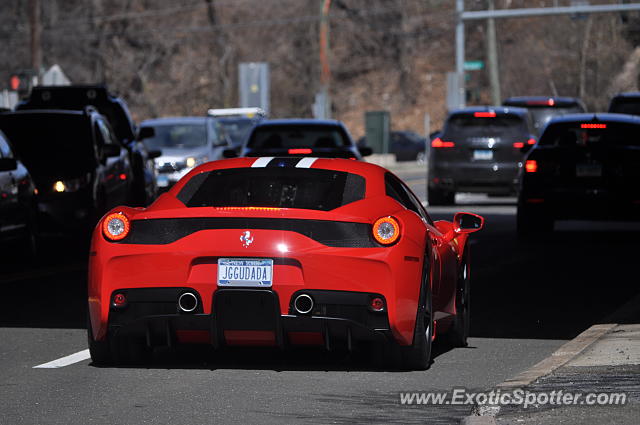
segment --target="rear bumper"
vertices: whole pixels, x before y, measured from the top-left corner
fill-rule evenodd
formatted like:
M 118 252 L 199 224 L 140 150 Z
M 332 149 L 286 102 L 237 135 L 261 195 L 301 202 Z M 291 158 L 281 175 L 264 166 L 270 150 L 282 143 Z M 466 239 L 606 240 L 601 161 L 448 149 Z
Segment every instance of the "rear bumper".
M 429 187 L 457 192 L 506 193 L 504 192 L 515 193 L 518 183 L 518 174 L 520 167 L 518 163 L 514 162 L 484 162 L 470 163 L 448 162 L 435 162 L 430 168 L 429 172 L 428 183 Z
M 350 350 L 360 341 L 387 341 L 391 336 L 386 310 L 374 313 L 367 305 L 370 298 L 379 294 L 338 291 L 304 291 L 315 300 L 314 310 L 308 315 L 296 314 L 292 307 L 289 314 L 281 314 L 278 294 L 273 291 L 264 289 L 220 289 L 213 294 L 213 310 L 211 314 L 203 314 L 202 303 L 203 295 L 190 288 L 146 288 L 115 291 L 127 295 L 127 304 L 117 308 L 112 302 L 109 315 L 109 335 L 116 337 L 126 335 L 144 338 L 149 346 L 170 346 L 183 343 L 199 343 L 210 344 L 217 348 L 225 346 L 276 346 L 282 348 L 301 345 L 321 345 L 328 349 L 343 348 Z M 196 293 L 200 301 L 193 313 L 181 313 L 177 307 L 177 297 L 186 292 Z

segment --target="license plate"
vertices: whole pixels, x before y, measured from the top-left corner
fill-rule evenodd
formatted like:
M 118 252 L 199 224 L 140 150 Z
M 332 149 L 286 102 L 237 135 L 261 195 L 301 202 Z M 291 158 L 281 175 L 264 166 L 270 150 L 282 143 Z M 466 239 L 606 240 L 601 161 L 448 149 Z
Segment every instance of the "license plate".
M 273 260 L 269 259 L 249 259 L 227 258 L 220 258 L 218 261 L 218 286 L 225 287 L 271 287 L 273 274 Z
M 493 159 L 493 151 L 491 150 L 474 150 L 473 153 L 473 159 L 476 160 L 489 160 Z
M 157 186 L 160 187 L 166 187 L 169 185 L 169 181 L 167 176 L 161 174 L 157 176 Z
M 576 177 L 601 177 L 602 173 L 602 166 L 598 164 L 576 164 Z

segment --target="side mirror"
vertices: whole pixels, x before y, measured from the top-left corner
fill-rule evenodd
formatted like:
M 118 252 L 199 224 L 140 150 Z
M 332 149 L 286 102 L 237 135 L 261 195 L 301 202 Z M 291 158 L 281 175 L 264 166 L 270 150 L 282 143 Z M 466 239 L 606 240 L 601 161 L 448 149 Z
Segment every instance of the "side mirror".
M 455 214 L 453 222 L 453 231 L 459 234 L 464 233 L 472 233 L 482 229 L 484 223 L 484 219 L 480 216 L 475 214 L 463 212 L 460 212 Z
M 13 158 L 0 158 L 0 171 L 12 171 L 17 169 L 17 160 Z
M 121 150 L 120 146 L 113 144 L 105 144 L 103 147 L 103 154 L 105 158 L 116 157 L 120 156 L 121 152 Z
M 160 150 L 149 150 L 148 153 L 148 158 L 150 159 L 154 159 L 159 157 L 162 155 L 162 151 Z
M 373 150 L 371 147 L 367 146 L 357 148 L 362 156 L 369 156 L 373 154 Z
M 155 129 L 152 127 L 141 127 L 138 133 L 137 140 L 142 140 L 155 137 Z
M 223 152 L 223 157 L 226 158 L 234 158 L 238 157 L 238 154 L 235 149 L 225 149 Z

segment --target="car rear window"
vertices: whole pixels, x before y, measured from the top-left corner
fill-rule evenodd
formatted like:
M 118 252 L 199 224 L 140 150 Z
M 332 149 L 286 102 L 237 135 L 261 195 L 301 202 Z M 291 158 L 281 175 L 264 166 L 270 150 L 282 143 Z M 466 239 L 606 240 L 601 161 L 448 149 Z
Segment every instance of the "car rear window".
M 83 171 L 90 170 L 95 167 L 96 159 L 95 147 L 88 118 L 81 114 L 16 114 L 0 115 L 0 128 L 6 135 L 12 143 L 16 152 L 32 174 L 43 174 L 58 173 L 62 170 L 69 169 Z
M 363 199 L 365 194 L 365 179 L 361 176 L 345 172 L 319 169 L 267 167 L 265 168 L 242 168 L 217 170 L 196 175 L 177 193 L 177 198 L 188 207 L 262 207 L 307 209 L 328 211 L 359 200 Z
M 306 125 L 269 125 L 255 128 L 247 144 L 248 147 L 256 149 L 303 148 L 340 148 L 349 146 L 349 140 L 344 132 L 340 127 L 334 126 Z
M 545 131 L 539 141 L 539 146 L 589 146 L 593 145 L 606 146 L 616 145 L 617 146 L 627 146 L 640 147 L 640 125 L 627 123 L 610 123 L 600 122 L 596 123 L 592 122 L 578 123 L 565 123 L 551 124 Z
M 482 135 L 502 134 L 513 135 L 521 135 L 526 132 L 527 134 L 525 120 L 519 116 L 510 114 L 498 114 L 494 117 L 477 117 L 471 114 L 457 114 L 449 118 L 445 130 L 446 137 Z
M 640 99 L 616 99 L 612 104 L 610 108 L 609 112 L 616 113 L 628 114 L 633 115 L 640 115 Z

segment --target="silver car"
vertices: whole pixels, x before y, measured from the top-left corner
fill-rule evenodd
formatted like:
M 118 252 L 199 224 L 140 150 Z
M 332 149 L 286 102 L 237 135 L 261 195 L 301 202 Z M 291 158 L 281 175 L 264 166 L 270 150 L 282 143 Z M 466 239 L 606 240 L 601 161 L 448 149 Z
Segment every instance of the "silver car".
M 148 128 L 153 128 L 153 136 L 143 139 L 148 149 L 162 150 L 162 155 L 155 160 L 158 187 L 160 191 L 166 191 L 193 168 L 198 165 L 208 161 L 222 159 L 223 150 L 233 148 L 230 140 L 225 134 L 217 119 L 210 117 L 173 117 L 145 120 L 140 125 L 141 129 Z

